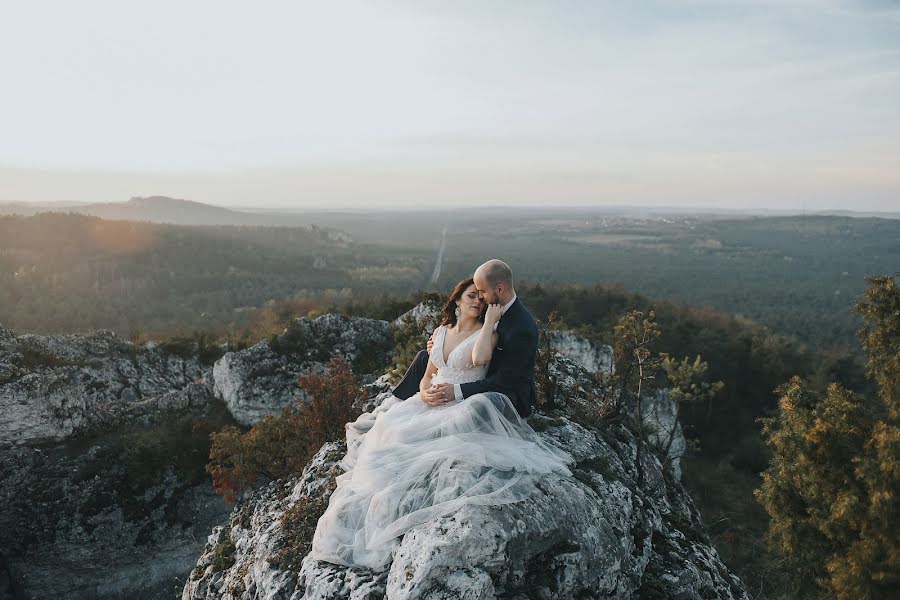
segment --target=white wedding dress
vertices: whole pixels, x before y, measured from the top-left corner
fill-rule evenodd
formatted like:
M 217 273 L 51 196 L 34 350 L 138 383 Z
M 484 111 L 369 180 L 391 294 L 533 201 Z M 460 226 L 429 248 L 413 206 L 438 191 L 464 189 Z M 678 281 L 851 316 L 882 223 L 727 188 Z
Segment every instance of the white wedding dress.
M 521 501 L 533 492 L 535 479 L 550 472 L 572 475 L 567 465 L 575 461 L 569 453 L 545 443 L 517 412 L 509 399 L 503 394 L 490 392 L 436 406 L 425 404 L 417 393 L 404 401 L 392 396 L 385 400 L 386 410 L 377 411 L 372 428 L 352 444 L 348 436 L 348 451 L 341 464 L 345 472 L 338 476 L 327 510 L 318 520 L 310 554 L 312 558 L 346 566 L 363 566 L 379 571 L 388 565 L 402 535 L 416 525 L 451 513 L 468 504 L 497 505 Z M 432 383 L 463 383 L 483 379 L 488 367 L 472 365 L 471 352 L 479 332 L 472 334 L 451 351 L 446 362 L 442 359 L 446 325 L 437 329 L 430 359 L 439 367 Z

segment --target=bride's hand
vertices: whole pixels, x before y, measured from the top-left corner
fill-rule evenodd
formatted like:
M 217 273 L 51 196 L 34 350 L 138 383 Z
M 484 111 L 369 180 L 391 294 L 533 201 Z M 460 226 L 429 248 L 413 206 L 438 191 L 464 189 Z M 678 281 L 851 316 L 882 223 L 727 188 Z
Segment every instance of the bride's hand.
M 428 340 L 426 345 L 427 347 L 427 351 L 430 353 L 434 344 L 434 334 L 432 333 Z
M 443 404 L 454 399 L 454 386 L 451 384 L 434 384 L 429 388 L 420 392 L 420 397 L 425 403 L 433 406 Z
M 502 313 L 502 305 L 498 304 L 492 304 L 488 305 L 485 315 L 485 324 L 491 327 L 501 319 Z

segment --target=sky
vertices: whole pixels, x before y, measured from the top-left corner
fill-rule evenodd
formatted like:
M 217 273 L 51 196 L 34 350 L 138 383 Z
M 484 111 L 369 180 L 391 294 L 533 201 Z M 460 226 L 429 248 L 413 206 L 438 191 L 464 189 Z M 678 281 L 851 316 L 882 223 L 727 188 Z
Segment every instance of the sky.
M 332 1 L 124 0 L 1 0 L 0 9 L 0 201 L 115 202 L 135 196 L 163 195 L 233 207 L 338 208 L 552 205 L 655 205 L 736 208 L 900 210 L 900 0 L 625 0 Z

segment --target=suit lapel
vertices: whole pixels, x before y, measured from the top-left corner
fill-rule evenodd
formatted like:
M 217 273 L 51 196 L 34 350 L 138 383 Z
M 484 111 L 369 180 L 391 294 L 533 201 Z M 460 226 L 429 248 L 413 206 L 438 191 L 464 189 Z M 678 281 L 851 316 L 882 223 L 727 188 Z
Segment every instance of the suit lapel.
M 497 332 L 500 337 L 497 348 L 501 353 L 505 351 L 505 342 L 506 332 L 515 319 L 515 314 L 512 314 L 517 308 L 521 301 L 517 298 L 516 300 L 502 316 L 497 325 Z M 492 374 L 498 369 L 502 359 L 500 360 L 491 360 L 488 369 L 488 373 Z
M 515 314 L 513 314 L 518 308 L 520 301 L 518 298 L 516 300 L 502 316 L 498 324 L 497 331 L 501 334 L 507 330 L 509 326 L 515 319 Z

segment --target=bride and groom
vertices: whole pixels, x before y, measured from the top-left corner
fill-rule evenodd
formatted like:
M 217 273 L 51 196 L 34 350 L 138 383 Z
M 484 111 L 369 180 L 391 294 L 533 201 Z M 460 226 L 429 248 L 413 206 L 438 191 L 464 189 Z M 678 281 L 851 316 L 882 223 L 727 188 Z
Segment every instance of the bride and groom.
M 388 565 L 402 535 L 414 526 L 451 513 L 466 505 L 501 505 L 524 500 L 534 491 L 534 480 L 552 471 L 570 476 L 571 455 L 544 442 L 523 418 L 530 415 L 535 398 L 533 371 L 538 339 L 536 323 L 515 294 L 511 268 L 496 258 L 479 266 L 473 276 L 458 283 L 445 304 L 442 323 L 410 366 L 406 375 L 377 410 L 373 426 L 356 444 L 350 444 L 327 509 L 317 522 L 310 557 L 344 566 L 363 566 L 379 571 Z

